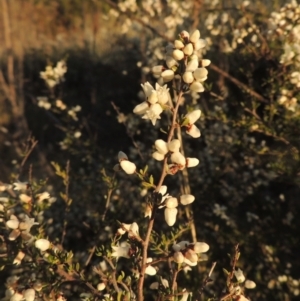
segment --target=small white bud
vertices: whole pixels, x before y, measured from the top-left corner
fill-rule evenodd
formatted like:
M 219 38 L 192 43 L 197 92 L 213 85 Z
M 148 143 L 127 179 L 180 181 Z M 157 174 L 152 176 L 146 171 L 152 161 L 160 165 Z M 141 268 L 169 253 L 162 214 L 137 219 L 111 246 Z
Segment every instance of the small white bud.
M 183 81 L 188 84 L 192 83 L 194 81 L 194 77 L 192 72 L 185 72 L 182 77 Z
M 176 263 L 181 264 L 184 262 L 184 255 L 179 251 L 178 251 L 174 253 L 173 258 Z
M 209 245 L 203 242 L 197 242 L 194 244 L 194 248 L 193 248 L 196 253 L 204 253 L 208 251 L 209 249 Z
M 256 283 L 255 282 L 250 280 L 246 280 L 245 283 L 245 288 L 250 289 L 254 289 L 256 287 Z
M 199 159 L 195 158 L 186 158 L 186 167 L 189 168 L 197 166 L 199 163 Z
M 164 82 L 168 82 L 172 80 L 173 80 L 174 76 L 174 72 L 173 71 L 168 69 L 168 70 L 163 71 L 161 75 L 162 79 L 163 77 Z
M 178 151 L 179 152 L 174 152 L 171 156 L 171 160 L 172 162 L 180 165 L 185 166 L 186 161 L 184 156 Z
M 196 43 L 200 38 L 200 32 L 199 30 L 195 30 L 190 37 L 190 41 L 193 43 Z
M 120 162 L 120 165 L 123 170 L 124 171 L 126 171 L 124 172 L 128 174 L 132 174 L 134 173 L 136 169 L 136 165 L 134 163 L 127 160 L 124 160 Z
M 178 212 L 177 208 L 165 208 L 164 213 L 166 223 L 170 226 L 173 226 L 175 224 L 176 220 L 177 212 Z
M 174 43 L 174 45 L 176 49 L 180 49 L 184 48 L 184 46 L 183 42 L 179 40 L 175 40 Z
M 27 289 L 24 293 L 24 297 L 26 301 L 33 301 L 35 298 L 35 290 L 31 288 L 29 289 Z
M 183 51 L 179 50 L 180 49 L 175 49 L 172 54 L 173 58 L 178 61 L 182 60 L 184 58 L 184 54 Z
M 184 194 L 186 195 L 181 195 L 180 198 L 180 202 L 182 205 L 186 205 L 190 204 L 194 202 L 195 198 L 194 196 L 189 194 Z
M 203 92 L 204 90 L 204 89 L 203 85 L 199 82 L 195 82 L 197 81 L 193 82 L 190 86 L 190 90 L 197 92 Z
M 166 207 L 171 209 L 172 208 L 176 208 L 178 206 L 178 202 L 177 198 L 173 197 L 169 197 L 165 202 Z
M 196 109 L 198 110 L 195 110 L 187 114 L 186 115 L 185 117 L 189 120 L 189 124 L 193 124 L 200 118 L 201 114 L 201 110 L 200 109 Z
M 41 251 L 45 251 L 50 248 L 50 242 L 46 239 L 38 239 L 37 241 L 36 239 L 35 246 L 35 247 L 41 250 Z
M 168 143 L 168 148 L 170 152 L 178 152 L 180 148 L 180 141 L 178 139 L 174 139 Z
M 167 154 L 168 152 L 168 146 L 167 142 L 163 141 L 165 140 L 159 139 L 155 141 L 155 146 L 158 152 L 162 154 Z
M 190 43 L 188 43 L 183 49 L 184 54 L 188 56 L 192 55 L 194 50 L 193 45 Z
M 193 74 L 195 79 L 198 81 L 202 81 L 201 82 L 207 79 L 208 72 L 206 68 L 202 67 L 201 68 L 197 68 L 194 72 Z
M 103 283 L 99 283 L 97 286 L 97 290 L 100 291 L 104 290 L 106 286 L 105 283 L 101 282 Z

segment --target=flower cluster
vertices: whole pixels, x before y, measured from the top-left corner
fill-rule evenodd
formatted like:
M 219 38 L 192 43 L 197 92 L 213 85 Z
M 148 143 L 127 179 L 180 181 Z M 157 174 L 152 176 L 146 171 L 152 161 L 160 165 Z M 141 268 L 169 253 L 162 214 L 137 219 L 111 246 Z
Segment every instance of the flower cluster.
M 190 266 L 196 266 L 201 256 L 201 255 L 198 254 L 205 253 L 209 250 L 209 245 L 203 242 L 189 243 L 191 242 L 185 241 L 181 241 L 181 242 L 174 244 L 172 248 L 173 248 L 174 253 L 173 255 L 173 259 L 176 263 L 181 264 L 185 263 L 186 264 Z
M 166 48 L 166 67 L 162 65 L 155 66 L 152 70 L 154 75 L 158 80 L 159 83 L 165 83 L 171 81 L 177 76 L 178 76 L 182 79 L 185 91 L 190 90 L 197 92 L 204 92 L 203 82 L 207 79 L 208 70 L 205 67 L 209 65 L 211 61 L 204 59 L 199 61 L 197 54 L 197 51 L 205 47 L 206 43 L 204 39 L 200 39 L 200 31 L 196 30 L 191 35 L 186 31 L 181 32 L 178 39 L 172 44 L 168 45 Z
M 176 171 L 182 170 L 187 167 L 188 168 L 197 166 L 199 164 L 199 160 L 196 158 L 185 158 L 180 151 L 180 142 L 178 139 L 174 139 L 168 143 L 161 139 L 159 139 L 155 141 L 155 146 L 156 150 L 152 155 L 153 158 L 159 161 L 163 160 L 166 156 L 170 157 L 170 164 L 168 164 L 167 169 L 167 173 L 173 175 L 178 172 Z
M 193 195 L 187 194 L 181 195 L 178 203 L 178 199 L 167 194 L 167 186 L 163 185 L 162 185 L 159 190 L 160 195 L 161 194 L 162 198 L 158 208 L 165 208 L 164 213 L 165 220 L 166 222 L 169 226 L 173 226 L 175 224 L 178 211 L 177 207 L 178 207 L 179 203 L 185 206 L 190 204 L 194 202 L 195 198 Z M 151 217 L 152 213 L 151 207 L 147 207 L 145 214 L 145 217 Z
M 56 67 L 52 68 L 54 67 L 50 65 L 46 66 L 46 70 L 41 72 L 40 73 L 40 77 L 45 81 L 47 85 L 51 88 L 55 87 L 56 85 L 64 81 L 64 76 L 67 71 L 67 67 L 65 62 L 66 61 L 62 60 L 58 62 L 57 63 Z

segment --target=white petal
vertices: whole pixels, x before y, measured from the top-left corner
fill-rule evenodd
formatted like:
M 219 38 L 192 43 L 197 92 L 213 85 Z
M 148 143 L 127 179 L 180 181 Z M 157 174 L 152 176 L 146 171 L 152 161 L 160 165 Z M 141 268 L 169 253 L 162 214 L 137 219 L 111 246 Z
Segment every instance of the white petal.
M 124 160 L 128 160 L 128 158 L 126 154 L 124 153 L 125 152 L 119 151 L 118 155 L 118 159 L 119 161 Z
M 250 280 L 246 280 L 245 283 L 245 288 L 250 289 L 254 289 L 256 287 L 256 283 L 255 282 Z
M 19 301 L 23 299 L 24 298 L 23 294 L 17 292 L 15 293 L 14 293 L 12 297 L 11 296 L 10 301 Z
M 162 185 L 159 190 L 158 192 L 163 195 L 165 195 L 167 191 L 167 186 L 166 185 Z
M 25 194 L 20 194 L 19 197 L 21 202 L 28 203 L 31 201 L 31 197 Z
M 103 283 L 99 283 L 97 286 L 97 290 L 100 291 L 104 290 L 106 286 L 105 283 L 101 282 Z
M 163 77 L 164 82 L 168 82 L 172 80 L 173 80 L 174 76 L 174 72 L 172 70 L 168 69 L 168 70 L 163 71 L 161 75 L 162 79 Z
M 203 242 L 196 242 L 194 245 L 194 251 L 197 253 L 204 253 L 208 251 L 209 249 L 209 245 Z
M 198 29 L 196 30 L 192 33 L 190 37 L 190 41 L 193 43 L 196 43 L 200 38 L 200 32 Z
M 180 40 L 175 40 L 174 42 L 174 46 L 176 49 L 180 49 L 184 48 L 184 45 L 182 41 Z
M 199 39 L 194 45 L 194 49 L 197 50 L 204 48 L 206 45 L 206 41 L 202 39 Z
M 155 160 L 160 161 L 162 161 L 164 159 L 165 155 L 161 154 L 161 153 L 157 151 L 153 153 L 152 156 Z
M 159 286 L 159 283 L 157 282 L 155 282 L 150 285 L 150 289 L 157 290 L 158 290 Z
M 173 67 L 178 65 L 178 62 L 171 56 L 167 56 L 166 59 L 166 63 L 167 67 L 171 69 L 172 67 L 173 69 Z
M 35 247 L 41 250 L 41 251 L 45 251 L 50 248 L 50 242 L 46 239 L 39 239 L 35 241 Z
M 239 283 L 243 283 L 245 281 L 245 277 L 242 270 L 239 268 L 237 269 L 239 270 L 234 271 L 235 276 Z
M 190 86 L 190 90 L 197 92 L 203 92 L 204 90 L 204 89 L 203 85 L 199 82 L 194 81 Z
M 129 174 L 133 174 L 136 170 L 136 165 L 134 163 L 127 160 L 124 160 L 120 162 L 120 165 L 123 170 L 124 172 L 125 170 L 125 173 Z
M 195 158 L 186 158 L 186 167 L 189 168 L 197 166 L 199 163 L 199 159 Z
M 202 67 L 201 68 L 197 68 L 194 72 L 193 74 L 195 79 L 198 81 L 203 81 L 207 78 L 208 72 L 206 68 Z
M 173 226 L 175 224 L 176 220 L 177 212 L 178 212 L 177 208 L 165 208 L 164 213 L 166 223 L 170 226 Z
M 184 58 L 184 54 L 183 51 L 179 50 L 180 49 L 175 49 L 172 54 L 173 58 L 178 61 L 183 59 Z
M 147 113 L 145 112 L 149 109 L 149 105 L 146 101 L 136 106 L 133 111 L 136 114 L 141 115 Z
M 154 89 L 152 85 L 148 82 L 144 83 L 146 84 L 141 84 L 142 87 L 145 94 L 146 98 L 148 98 Z
M 190 57 L 192 58 L 188 63 L 185 71 L 188 72 L 194 72 L 198 67 L 199 66 L 198 57 L 196 56 L 193 58 L 192 59 L 193 56 Z
M 158 272 L 156 270 L 153 266 L 149 265 L 151 266 L 147 266 L 145 272 L 146 274 L 152 276 L 156 274 Z
M 183 49 L 184 54 L 188 56 L 192 55 L 192 54 L 194 50 L 193 45 L 190 43 L 188 43 Z
M 174 152 L 171 156 L 171 160 L 172 162 L 180 165 L 185 166 L 186 162 L 185 157 L 179 152 Z
M 159 139 L 155 141 L 155 146 L 158 152 L 164 155 L 168 153 L 168 151 L 169 151 L 167 142 L 163 141 L 165 140 Z
M 135 222 L 134 222 L 130 225 L 128 237 L 139 237 L 139 227 L 137 223 Z
M 33 301 L 35 298 L 35 290 L 31 288 L 29 289 L 27 289 L 24 293 L 24 297 L 26 301 Z
M 181 195 L 180 198 L 180 203 L 183 205 L 187 205 L 192 203 L 193 201 L 194 203 L 195 198 L 194 196 L 189 194 L 184 194 L 186 195 Z
M 187 134 L 194 138 L 199 138 L 201 135 L 201 133 L 198 127 L 193 124 L 186 130 L 186 132 Z
M 194 81 L 194 77 L 192 72 L 185 72 L 182 77 L 183 81 L 188 84 L 192 83 Z
M 13 262 L 14 263 L 12 264 L 19 265 L 25 256 L 25 253 L 21 251 L 19 251 Z
M 184 263 L 188 264 L 190 266 L 196 266 L 198 262 L 191 262 L 189 259 L 185 258 L 184 261 Z
M 185 254 L 185 258 L 192 262 L 198 262 L 198 256 L 194 250 L 190 249 L 189 248 Z
M 19 226 L 19 221 L 17 220 L 11 219 L 6 222 L 6 226 L 11 229 L 17 229 Z
M 158 102 L 157 90 L 156 92 L 154 89 L 150 95 L 147 100 L 150 104 L 154 104 Z
M 178 152 L 180 148 L 180 141 L 178 139 L 174 139 L 168 143 L 168 147 L 169 151 L 174 152 Z
M 177 198 L 173 197 L 170 197 L 165 200 L 165 204 L 167 208 L 176 208 L 178 206 L 178 202 Z
M 189 124 L 193 124 L 200 118 L 201 114 L 201 110 L 200 109 L 196 109 L 198 110 L 195 110 L 187 114 L 186 113 L 185 119 L 186 117 L 189 121 Z
M 211 61 L 207 59 L 202 59 L 201 62 L 202 67 L 205 67 L 210 65 Z
M 173 258 L 176 263 L 181 264 L 184 262 L 184 258 L 185 259 L 183 254 L 181 253 L 183 252 L 178 251 L 174 253 Z

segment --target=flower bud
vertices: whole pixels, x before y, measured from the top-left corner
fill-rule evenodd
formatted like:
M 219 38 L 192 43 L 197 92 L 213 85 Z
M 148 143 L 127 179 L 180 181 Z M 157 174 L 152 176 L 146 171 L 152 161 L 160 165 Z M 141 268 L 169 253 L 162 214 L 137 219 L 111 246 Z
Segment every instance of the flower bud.
M 172 208 L 176 208 L 178 206 L 178 202 L 177 198 L 173 197 L 169 197 L 165 202 L 166 207 L 171 209 Z
M 193 82 L 190 86 L 190 90 L 197 92 L 203 92 L 204 90 L 204 89 L 203 85 L 199 82 Z
M 19 226 L 19 221 L 15 219 L 11 219 L 6 222 L 6 226 L 11 229 L 17 229 Z
M 202 67 L 201 68 L 197 68 L 194 72 L 193 74 L 195 79 L 202 82 L 206 80 L 207 78 L 207 76 L 208 72 L 206 68 Z
M 186 161 L 184 156 L 178 151 L 176 152 L 174 152 L 171 156 L 171 160 L 172 162 L 180 165 L 185 166 Z
M 192 203 L 193 201 L 194 203 L 195 198 L 194 196 L 189 194 L 184 194 L 186 195 L 181 195 L 180 198 L 180 203 L 183 205 L 187 205 Z
M 160 76 L 162 72 L 164 67 L 162 66 L 164 65 L 159 65 L 152 67 L 152 72 L 155 77 L 159 77 Z
M 200 38 L 200 32 L 199 30 L 195 30 L 190 37 L 190 41 L 193 43 L 196 43 Z
M 124 172 L 128 174 L 132 174 L 134 173 L 136 169 L 136 165 L 134 163 L 127 160 L 124 160 L 120 162 L 120 165 L 123 170 L 124 171 L 126 171 Z
M 193 124 L 200 118 L 201 114 L 201 110 L 200 109 L 196 109 L 198 110 L 195 110 L 187 114 L 186 113 L 185 119 L 186 117 L 189 121 L 189 124 Z
M 201 66 L 204 67 L 209 66 L 211 62 L 210 60 L 206 59 L 202 59 L 201 62 Z
M 186 158 L 186 167 L 189 168 L 197 166 L 199 163 L 199 159 L 195 158 Z
M 256 283 L 255 282 L 250 280 L 246 280 L 245 284 L 245 288 L 250 289 L 254 289 L 256 287 Z
M 170 226 L 173 226 L 175 224 L 176 220 L 177 212 L 178 212 L 177 208 L 165 208 L 164 213 L 166 223 Z
M 159 139 L 155 141 L 155 146 L 158 152 L 162 154 L 164 154 L 168 153 L 168 146 L 167 142 L 163 141 L 165 140 Z
M 35 298 L 35 290 L 31 288 L 29 289 L 27 289 L 24 293 L 24 297 L 26 301 L 33 301 Z
M 193 45 L 190 43 L 188 43 L 183 49 L 184 54 L 188 56 L 192 55 L 194 50 Z
M 195 243 L 193 248 L 196 253 L 204 253 L 208 251 L 209 249 L 209 245 L 203 242 L 197 242 Z
M 174 253 L 173 257 L 174 261 L 178 264 L 182 264 L 184 261 L 184 255 L 180 252 L 178 251 Z
M 155 160 L 160 161 L 162 161 L 165 157 L 165 155 L 160 153 L 160 152 L 157 151 L 153 153 L 152 156 Z
M 170 152 L 178 152 L 180 148 L 180 141 L 178 139 L 174 139 L 168 143 L 168 148 Z
M 182 60 L 184 58 L 184 54 L 183 51 L 176 49 L 175 49 L 172 54 L 173 58 L 178 61 Z
M 101 282 L 103 283 L 99 283 L 97 286 L 97 290 L 100 291 L 104 290 L 106 286 L 105 283 Z
M 50 242 L 46 239 L 38 239 L 37 241 L 36 239 L 35 246 L 35 247 L 41 250 L 41 251 L 45 251 L 50 248 Z
M 234 271 L 235 276 L 237 280 L 239 283 L 243 283 L 245 281 L 245 277 L 242 270 L 239 268 L 238 270 Z
M 195 59 L 191 59 L 188 63 L 185 71 L 188 72 L 194 72 L 199 66 L 198 58 L 196 57 Z
M 180 40 L 175 40 L 174 43 L 174 45 L 176 49 L 180 49 L 184 48 L 184 45 L 182 41 Z
M 135 107 L 133 111 L 135 114 L 142 115 L 146 113 L 146 112 L 149 108 L 149 105 L 146 101 L 136 106 Z
M 162 79 L 163 77 L 164 82 L 168 82 L 172 80 L 173 80 L 174 76 L 174 72 L 173 71 L 168 69 L 168 70 L 163 71 L 161 75 Z
M 183 81 L 188 84 L 192 83 L 194 81 L 194 77 L 192 72 L 185 72 L 182 77 Z

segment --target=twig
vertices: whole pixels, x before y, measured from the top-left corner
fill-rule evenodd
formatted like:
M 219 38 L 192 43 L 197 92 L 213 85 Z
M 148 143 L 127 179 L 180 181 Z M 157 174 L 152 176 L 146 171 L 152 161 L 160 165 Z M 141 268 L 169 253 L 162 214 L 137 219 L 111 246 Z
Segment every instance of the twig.
M 211 278 L 210 278 L 217 263 L 218 262 L 213 262 L 212 266 L 208 274 L 204 280 L 203 283 L 202 287 L 198 290 L 198 291 L 199 296 L 200 298 L 203 293 L 204 289 L 206 286 L 211 280 Z
M 62 234 L 61 241 L 61 245 L 63 245 L 64 239 L 65 239 L 67 223 L 67 213 L 68 213 L 70 209 L 69 200 L 69 185 L 70 183 L 69 178 L 70 166 L 70 162 L 68 159 L 66 166 L 66 175 L 64 180 L 65 188 L 65 206 L 66 204 L 64 215 L 64 222 Z

